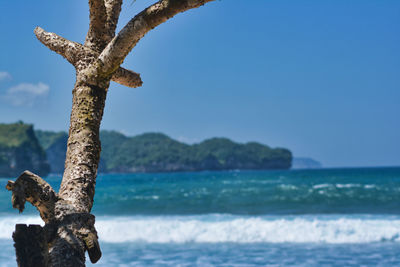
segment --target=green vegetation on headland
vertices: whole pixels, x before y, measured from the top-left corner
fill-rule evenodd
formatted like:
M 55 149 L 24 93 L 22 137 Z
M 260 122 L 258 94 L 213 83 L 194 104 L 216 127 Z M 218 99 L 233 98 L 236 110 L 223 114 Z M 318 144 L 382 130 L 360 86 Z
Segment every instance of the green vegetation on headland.
M 206 140 L 198 144 L 190 145 L 179 142 L 161 133 L 146 133 L 132 137 L 128 137 L 115 131 L 101 131 L 100 136 L 102 148 L 99 172 L 113 172 L 120 173 L 143 172 L 199 171 L 204 170 L 254 169 L 288 169 L 291 165 L 292 155 L 289 150 L 280 148 L 272 149 L 267 146 L 253 142 L 242 144 L 237 143 L 225 138 L 214 138 Z M 53 172 L 62 172 L 66 150 L 67 134 L 58 132 L 37 131 L 37 136 L 45 149 Z
M 254 142 L 242 144 L 234 142 L 226 138 L 212 138 L 197 144 L 189 145 L 175 140 L 161 133 L 146 133 L 132 137 L 128 137 L 115 131 L 101 131 L 100 135 L 102 148 L 99 172 L 109 173 L 154 172 L 217 170 L 244 169 L 290 169 L 292 161 L 292 154 L 288 149 L 280 148 L 273 148 Z M 0 164 L 5 168 L 17 170 L 13 172 L 0 172 L 2 176 L 14 176 L 26 169 L 32 170 L 42 175 L 48 173 L 48 166 L 45 161 L 45 154 L 47 154 L 47 160 L 50 165 L 50 172 L 59 173 L 63 172 L 68 137 L 66 132 L 38 131 L 33 132 L 32 125 L 18 124 L 1 124 L 0 131 Z M 41 155 L 42 169 L 34 168 L 24 165 L 23 168 L 12 164 L 12 160 L 7 153 L 7 146 L 15 146 L 27 148 L 35 148 L 37 155 Z M 23 157 L 29 157 L 33 160 L 25 160 L 25 162 L 33 161 L 37 162 L 38 157 L 30 153 L 24 153 Z
M 214 138 L 206 140 L 198 144 L 190 145 L 176 141 L 165 135 L 160 133 L 148 133 L 132 137 L 126 137 L 119 133 L 111 131 L 101 131 L 101 141 L 103 145 L 102 157 L 107 172 L 146 172 L 179 171 L 219 170 L 238 169 L 290 169 L 292 156 L 290 151 L 286 149 L 272 149 L 267 146 L 256 143 L 239 144 L 225 138 Z
M 30 170 L 39 175 L 44 176 L 48 174 L 50 170 L 50 167 L 46 160 L 46 154 L 36 138 L 32 125 L 24 124 L 21 122 L 18 123 L 10 124 L 0 124 L 0 176 L 15 177 L 25 170 Z

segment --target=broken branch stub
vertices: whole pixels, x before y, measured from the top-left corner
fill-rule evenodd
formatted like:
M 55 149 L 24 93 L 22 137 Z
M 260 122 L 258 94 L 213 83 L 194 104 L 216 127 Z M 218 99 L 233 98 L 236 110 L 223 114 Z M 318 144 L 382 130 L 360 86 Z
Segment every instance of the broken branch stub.
M 17 261 L 19 267 L 31 267 L 35 266 L 46 267 L 50 266 L 50 259 L 48 251 L 48 246 L 47 242 L 43 228 L 39 225 L 33 225 L 17 224 L 14 232 L 12 236 L 14 241 L 14 246 L 16 251 L 16 255 Z
M 48 183 L 38 176 L 28 171 L 24 171 L 17 179 L 15 182 L 9 181 L 6 187 L 9 191 L 12 191 L 12 202 L 13 208 L 17 208 L 20 212 L 24 211 L 25 203 L 27 201 L 37 208 L 40 213 L 40 215 L 44 222 L 47 223 L 54 220 L 54 208 L 58 198 L 52 187 Z

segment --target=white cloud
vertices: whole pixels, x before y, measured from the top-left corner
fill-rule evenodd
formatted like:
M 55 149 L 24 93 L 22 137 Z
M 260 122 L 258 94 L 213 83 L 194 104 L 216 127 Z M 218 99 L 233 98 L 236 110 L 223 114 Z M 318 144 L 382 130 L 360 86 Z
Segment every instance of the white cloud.
M 11 79 L 11 75 L 7 72 L 4 72 L 0 71 L 0 81 L 4 80 Z
M 47 98 L 50 88 L 49 86 L 41 82 L 37 84 L 25 83 L 21 83 L 15 86 L 8 89 L 1 97 L 5 101 L 14 106 L 26 106 L 31 107 L 36 104 L 43 102 Z

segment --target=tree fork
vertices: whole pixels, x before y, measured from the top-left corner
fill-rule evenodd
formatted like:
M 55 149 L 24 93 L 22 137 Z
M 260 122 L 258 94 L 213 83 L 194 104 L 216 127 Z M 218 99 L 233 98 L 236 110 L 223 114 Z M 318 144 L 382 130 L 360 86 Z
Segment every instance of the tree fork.
M 47 47 L 51 50 L 64 57 L 66 60 L 77 68 L 81 68 L 80 64 L 82 63 L 82 59 L 92 59 L 98 57 L 99 53 L 83 45 L 66 39 L 54 33 L 47 32 L 43 29 L 37 26 L 34 31 L 34 32 L 38 40 Z M 120 67 L 112 74 L 111 80 L 127 87 L 136 88 L 142 86 L 142 81 L 139 74 L 133 71 L 129 70 Z

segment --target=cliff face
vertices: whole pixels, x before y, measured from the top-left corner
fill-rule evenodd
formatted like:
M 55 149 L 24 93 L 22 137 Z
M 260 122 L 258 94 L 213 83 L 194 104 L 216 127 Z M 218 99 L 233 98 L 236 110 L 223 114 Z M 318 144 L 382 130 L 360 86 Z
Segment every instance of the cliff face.
M 161 172 L 215 170 L 244 169 L 288 169 L 291 165 L 292 155 L 289 150 L 281 148 L 273 149 L 265 145 L 253 142 L 242 144 L 237 143 L 225 138 L 214 138 L 195 145 L 190 145 L 179 142 L 163 134 L 157 133 L 150 133 L 129 137 L 114 131 L 101 131 L 101 138 L 102 148 L 99 172 Z M 61 173 L 64 167 L 67 137 L 66 133 L 60 133 L 37 131 L 37 135 L 40 141 L 45 148 L 51 165 L 51 171 Z
M 36 130 L 35 133 L 39 141 L 46 153 L 48 161 L 50 165 L 50 169 L 52 173 L 63 173 L 66 154 L 67 146 L 68 135 L 64 132 L 56 132 Z
M 19 175 L 25 170 L 30 170 L 38 175 L 45 176 L 49 173 L 50 167 L 46 159 L 46 155 L 39 143 L 33 131 L 33 126 L 21 123 L 17 123 L 13 124 L 0 124 L 0 177 L 14 177 Z

